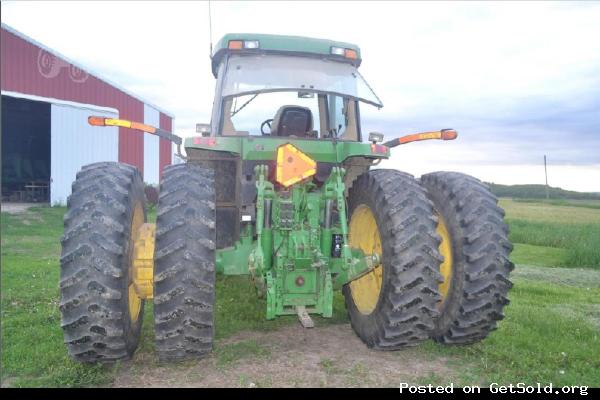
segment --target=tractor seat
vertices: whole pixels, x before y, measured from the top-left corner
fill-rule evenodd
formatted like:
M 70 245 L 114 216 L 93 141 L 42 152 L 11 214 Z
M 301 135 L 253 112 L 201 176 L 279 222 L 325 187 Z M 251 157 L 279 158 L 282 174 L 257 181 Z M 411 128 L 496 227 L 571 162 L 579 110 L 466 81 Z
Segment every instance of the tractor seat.
M 271 136 L 287 136 L 306 137 L 308 132 L 312 131 L 313 127 L 313 117 L 310 108 L 293 105 L 287 105 L 279 108 L 275 116 L 271 125 Z

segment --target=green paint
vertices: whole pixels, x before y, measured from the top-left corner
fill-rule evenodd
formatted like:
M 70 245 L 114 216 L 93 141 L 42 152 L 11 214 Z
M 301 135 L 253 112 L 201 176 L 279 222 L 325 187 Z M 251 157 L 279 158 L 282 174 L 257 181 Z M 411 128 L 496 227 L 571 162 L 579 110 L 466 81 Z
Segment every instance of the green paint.
M 340 60 L 344 59 L 339 56 L 332 56 L 331 51 L 331 47 L 336 47 L 355 50 L 357 54 L 357 60 L 353 60 L 345 59 L 349 62 L 353 62 L 356 66 L 360 66 L 361 58 L 360 48 L 356 45 L 344 42 L 322 39 L 294 36 L 261 34 L 251 33 L 229 33 L 222 38 L 215 44 L 212 60 L 212 65 L 213 73 L 216 77 L 218 66 L 223 56 L 229 52 L 239 52 L 239 50 L 228 50 L 228 45 L 230 40 L 259 41 L 259 49 L 243 50 L 246 52 L 254 52 L 261 53 L 265 52 L 296 53 L 300 55 L 321 55 L 331 57 Z
M 267 297 L 266 318 L 272 319 L 279 315 L 296 314 L 296 306 L 305 306 L 308 312 L 331 318 L 333 307 L 333 289 L 340 289 L 345 284 L 371 270 L 375 263 L 371 257 L 365 257 L 362 251 L 348 247 L 348 231 L 346 217 L 343 177 L 345 170 L 335 166 L 327 180 L 320 189 L 310 181 L 298 183 L 290 188 L 275 191 L 273 183 L 268 181 L 268 166 L 259 164 L 255 169 L 257 180 L 256 220 L 254 225 L 246 224 L 240 240 L 232 247 L 217 251 L 217 271 L 226 275 L 250 274 L 259 295 Z M 340 257 L 333 257 L 331 247 L 333 234 L 342 235 L 343 241 Z M 326 208 L 328 203 L 337 210 L 339 221 L 331 224 L 325 229 Z M 265 212 L 267 208 L 271 210 L 270 216 Z
M 373 268 L 373 261 L 359 250 L 351 249 L 348 244 L 348 233 L 343 163 L 353 157 L 361 157 L 373 160 L 390 158 L 390 150 L 382 145 L 375 148 L 369 143 L 331 139 L 315 139 L 261 136 L 213 136 L 187 138 L 184 145 L 186 149 L 199 149 L 237 154 L 242 161 L 266 161 L 273 166 L 279 146 L 290 143 L 317 162 L 334 164 L 329 179 L 319 188 L 310 180 L 298 183 L 287 189 L 276 188 L 269 178 L 267 163 L 256 166 L 254 173 L 257 189 L 255 221 L 243 223 L 240 240 L 232 247 L 217 250 L 216 271 L 225 275 L 249 275 L 256 287 L 258 295 L 267 299 L 266 319 L 272 319 L 279 315 L 296 314 L 296 306 L 304 306 L 309 312 L 332 317 L 333 292 Z M 212 60 L 213 71 L 215 75 L 221 60 L 229 53 L 284 53 L 289 55 L 325 57 L 360 66 L 360 50 L 357 46 L 344 42 L 289 36 L 250 34 L 228 34 L 216 44 Z M 259 41 L 259 49 L 228 50 L 230 40 Z M 354 60 L 331 54 L 332 47 L 355 50 L 358 57 Z M 332 235 L 344 239 L 338 256 L 332 256 Z M 334 222 L 325 224 L 327 204 L 338 214 Z
M 221 249 L 217 251 L 216 260 L 216 272 L 226 275 L 246 275 L 249 273 L 248 266 L 248 258 L 253 248 L 253 242 L 251 236 L 242 236 L 240 240 L 232 247 Z
M 275 160 L 278 147 L 287 143 L 291 143 L 300 150 L 318 162 L 340 163 L 351 157 L 360 156 L 377 159 L 387 159 L 390 155 L 390 149 L 381 145 L 386 153 L 374 153 L 370 143 L 363 143 L 351 141 L 335 141 L 324 139 L 305 139 L 278 137 L 224 136 L 202 138 L 196 137 L 185 139 L 185 147 L 190 148 L 229 152 L 241 155 L 242 160 Z

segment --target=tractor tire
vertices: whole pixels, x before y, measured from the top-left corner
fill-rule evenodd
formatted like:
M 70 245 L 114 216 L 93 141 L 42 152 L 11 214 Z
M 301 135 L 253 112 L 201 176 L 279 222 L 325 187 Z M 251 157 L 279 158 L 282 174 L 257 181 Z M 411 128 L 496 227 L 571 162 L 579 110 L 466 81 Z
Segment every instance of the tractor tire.
M 211 352 L 212 348 L 214 331 L 216 216 L 214 170 L 193 164 L 180 164 L 165 168 L 161 185 L 157 213 L 155 251 L 154 286 L 154 314 L 156 351 L 161 362 L 175 361 L 201 357 Z
M 378 253 L 381 257 L 381 264 L 370 273 L 344 286 L 343 291 L 352 327 L 360 338 L 368 347 L 380 350 L 394 350 L 415 345 L 429 338 L 433 323 L 438 314 L 436 306 L 440 298 L 437 290 L 441 277 L 438 271 L 442 258 L 438 252 L 439 238 L 436 233 L 436 222 L 433 216 L 433 206 L 425 191 L 412 176 L 398 171 L 381 169 L 370 171 L 360 176 L 354 183 L 348 195 L 349 237 L 349 246 L 361 248 L 367 254 Z
M 133 246 L 132 241 L 138 229 L 146 220 L 143 180 L 139 171 L 133 166 L 111 162 L 104 162 L 84 166 L 77 175 L 67 204 L 68 210 L 64 218 L 64 234 L 62 238 L 60 285 L 61 300 L 59 308 L 62 314 L 61 323 L 69 354 L 74 360 L 82 362 L 107 362 L 131 357 L 139 342 L 143 317 L 143 301 L 136 296 L 130 276 Z
M 497 204 L 497 199 L 482 182 L 470 176 L 453 172 L 436 172 L 422 176 L 421 181 L 434 205 L 436 213 L 439 217 L 438 228 L 442 240 L 440 251 L 445 258 L 441 271 L 444 281 L 440 286 L 442 299 L 439 305 L 440 315 L 435 322 L 435 328 L 432 332 L 432 339 L 445 344 L 470 344 L 484 339 L 492 331 L 496 329 L 496 322 L 504 318 L 503 309 L 509 302 L 506 294 L 512 286 L 509 275 L 514 266 L 508 257 L 513 247 L 508 239 L 508 226 L 503 222 L 504 212 Z

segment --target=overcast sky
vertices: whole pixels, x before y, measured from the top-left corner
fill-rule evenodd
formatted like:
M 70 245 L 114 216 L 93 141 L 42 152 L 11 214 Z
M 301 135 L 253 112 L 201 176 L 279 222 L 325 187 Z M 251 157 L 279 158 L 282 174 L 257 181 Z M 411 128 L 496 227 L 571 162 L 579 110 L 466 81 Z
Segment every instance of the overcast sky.
M 415 143 L 393 149 L 393 159 L 383 165 L 418 174 L 442 169 L 462 171 L 496 183 L 544 183 L 543 154 L 549 157 L 549 185 L 583 191 L 600 191 L 600 2 L 467 2 L 380 2 L 216 2 L 211 2 L 213 42 L 228 32 L 252 32 L 311 36 L 351 42 L 360 45 L 364 61 L 359 69 L 385 104 L 381 111 L 367 105 L 362 106 L 363 132 L 381 131 L 389 138 L 416 132 L 451 127 L 459 131 L 459 138 L 453 142 L 436 141 Z M 200 2 L 2 2 L 1 21 L 176 115 L 175 132 L 185 137 L 193 134 L 195 122 L 209 122 L 214 89 L 209 57 L 208 3 Z

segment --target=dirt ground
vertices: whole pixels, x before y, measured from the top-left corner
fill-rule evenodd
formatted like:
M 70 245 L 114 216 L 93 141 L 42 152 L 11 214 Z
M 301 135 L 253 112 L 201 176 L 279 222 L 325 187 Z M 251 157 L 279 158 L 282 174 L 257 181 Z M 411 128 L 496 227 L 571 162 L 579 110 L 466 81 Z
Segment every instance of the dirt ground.
M 274 332 L 249 332 L 235 335 L 216 344 L 214 353 L 206 359 L 176 364 L 159 365 L 153 362 L 144 362 L 137 354 L 134 360 L 123 364 L 114 383 L 114 387 L 337 387 L 341 386 L 382 387 L 399 387 L 400 382 L 417 383 L 441 378 L 452 380 L 452 370 L 447 364 L 448 359 L 431 356 L 428 360 L 425 353 L 414 348 L 393 352 L 382 352 L 370 350 L 357 338 L 349 324 L 335 325 L 305 329 L 298 324 L 282 328 Z

